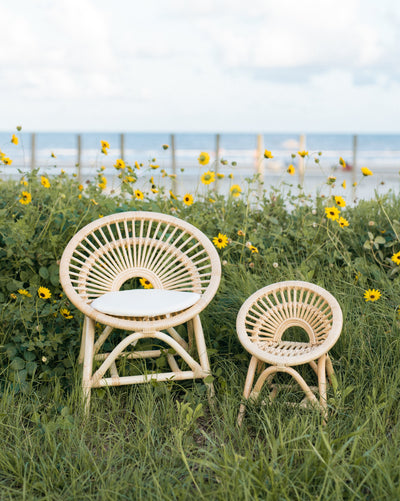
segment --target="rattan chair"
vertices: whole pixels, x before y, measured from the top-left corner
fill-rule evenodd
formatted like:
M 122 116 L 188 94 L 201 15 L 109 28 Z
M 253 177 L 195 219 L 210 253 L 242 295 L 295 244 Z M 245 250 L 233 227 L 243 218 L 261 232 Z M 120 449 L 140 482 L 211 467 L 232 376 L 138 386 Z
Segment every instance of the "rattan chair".
M 325 420 L 327 416 L 326 387 L 326 375 L 330 380 L 334 375 L 333 368 L 328 352 L 340 337 L 343 319 L 341 309 L 336 299 L 324 289 L 316 285 L 299 281 L 287 281 L 274 284 L 261 289 L 248 298 L 242 306 L 237 317 L 237 333 L 242 346 L 252 355 L 244 387 L 244 400 L 257 398 L 265 382 L 270 386 L 269 400 L 273 400 L 281 387 L 271 383 L 277 371 L 290 374 L 305 393 L 304 405 L 308 401 L 320 407 Z M 318 388 L 310 387 L 305 380 L 293 366 L 297 366 L 309 363 L 318 377 Z M 238 417 L 238 425 L 242 423 L 246 405 L 242 402 Z M 253 382 L 257 368 L 262 370 L 253 388 Z M 293 329 L 287 330 L 297 326 L 297 332 L 292 332 L 292 339 L 289 335 Z M 303 339 L 298 340 L 299 333 L 303 335 Z M 319 403 L 316 395 L 316 389 L 319 393 Z M 265 363 L 270 365 L 262 371 Z M 293 336 L 297 336 L 297 340 L 292 340 Z
M 217 251 L 208 238 L 194 226 L 173 216 L 149 212 L 125 212 L 100 218 L 81 229 L 70 241 L 64 251 L 60 264 L 60 281 L 67 297 L 85 316 L 79 360 L 83 365 L 83 377 L 82 382 L 86 413 L 89 411 L 90 393 L 92 388 L 143 383 L 151 381 L 183 380 L 207 377 L 211 372 L 201 323 L 199 315 L 212 299 L 219 285 L 221 274 L 221 266 Z M 120 375 L 118 366 L 122 359 L 150 359 L 165 356 L 171 371 L 161 373 L 155 368 L 146 366 L 141 373 L 133 375 Z M 99 352 L 114 329 L 129 331 L 118 344 L 104 353 Z M 138 349 L 138 341 L 151 338 L 156 345 L 148 349 Z M 98 323 L 105 327 L 95 341 L 95 327 Z M 186 324 L 187 332 L 179 334 L 174 327 Z M 182 369 L 176 359 L 176 355 L 181 356 L 187 366 Z M 136 288 L 139 280 L 149 289 Z

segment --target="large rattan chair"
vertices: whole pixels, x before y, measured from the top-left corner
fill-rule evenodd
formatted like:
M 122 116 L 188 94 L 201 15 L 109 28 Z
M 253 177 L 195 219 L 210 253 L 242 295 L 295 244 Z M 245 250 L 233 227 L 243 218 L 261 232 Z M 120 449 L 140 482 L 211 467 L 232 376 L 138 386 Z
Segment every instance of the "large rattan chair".
M 64 251 L 60 265 L 60 281 L 69 300 L 85 315 L 79 360 L 83 365 L 83 377 L 82 382 L 86 413 L 89 409 L 91 388 L 142 383 L 152 381 L 183 380 L 207 377 L 211 372 L 201 323 L 199 315 L 212 299 L 219 285 L 221 274 L 220 260 L 216 249 L 207 237 L 196 227 L 175 217 L 151 212 L 125 212 L 100 218 L 81 229 L 70 241 Z M 150 359 L 165 356 L 171 371 L 162 373 L 151 367 L 133 375 L 120 375 L 118 365 L 122 359 Z M 106 353 L 99 352 L 114 328 L 128 331 L 127 335 Z M 137 345 L 139 340 L 152 339 L 157 346 L 140 350 Z M 95 341 L 95 327 L 98 323 L 105 327 Z M 186 323 L 187 332 L 179 334 L 174 327 Z M 176 359 L 176 355 L 181 356 L 188 367 L 181 368 Z M 148 288 L 137 288 L 138 280 Z M 136 287 L 120 290 L 124 284 Z
M 244 387 L 244 400 L 257 398 L 265 382 L 270 386 L 269 400 L 274 399 L 281 386 L 272 384 L 272 380 L 277 372 L 284 372 L 290 374 L 305 393 L 304 405 L 308 401 L 319 406 L 325 419 L 327 415 L 326 388 L 326 376 L 330 379 L 335 376 L 328 352 L 340 336 L 343 320 L 341 308 L 336 299 L 326 290 L 316 285 L 300 281 L 287 281 L 270 285 L 257 291 L 244 302 L 237 316 L 237 333 L 242 346 L 252 355 Z M 316 395 L 316 388 L 309 386 L 299 372 L 292 367 L 309 363 L 318 378 L 319 403 Z M 301 330 L 293 335 L 303 334 L 303 340 L 288 339 L 285 333 L 290 327 L 296 327 Z M 270 365 L 262 372 L 253 388 L 253 382 L 257 368 L 262 369 L 265 363 Z M 245 402 L 241 403 L 238 418 L 238 425 L 242 423 L 245 410 Z

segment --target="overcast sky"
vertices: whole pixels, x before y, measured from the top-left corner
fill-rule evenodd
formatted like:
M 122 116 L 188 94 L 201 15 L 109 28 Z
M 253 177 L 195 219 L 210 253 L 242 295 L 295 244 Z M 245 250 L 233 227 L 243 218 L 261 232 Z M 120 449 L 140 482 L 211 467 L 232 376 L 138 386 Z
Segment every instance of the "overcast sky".
M 13 130 L 18 124 L 28 131 L 47 131 L 288 132 L 400 132 L 400 0 L 34 0 L 2 1 L 0 5 L 0 94 L 1 98 L 0 131 Z

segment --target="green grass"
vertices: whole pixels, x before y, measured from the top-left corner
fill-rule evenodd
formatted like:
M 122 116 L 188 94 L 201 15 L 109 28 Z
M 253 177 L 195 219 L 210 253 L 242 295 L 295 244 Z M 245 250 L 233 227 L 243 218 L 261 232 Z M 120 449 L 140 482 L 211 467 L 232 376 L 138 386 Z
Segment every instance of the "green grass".
M 390 258 L 400 250 L 400 198 L 390 194 L 340 211 L 350 224 L 344 228 L 325 217 L 325 208 L 334 205 L 334 191 L 325 197 L 307 198 L 301 191 L 264 193 L 252 206 L 247 202 L 256 195 L 251 182 L 240 198 L 200 197 L 189 207 L 163 193 L 146 195 L 145 201 L 135 199 L 129 190 L 110 198 L 94 182 L 81 191 L 76 180 L 63 175 L 50 177 L 51 188 L 42 187 L 36 171 L 26 176 L 33 202 L 25 206 L 19 202 L 22 187 L 17 183 L 0 183 L 0 500 L 186 500 L 192 497 L 210 500 L 400 500 L 400 313 L 400 266 Z M 216 390 L 215 404 L 210 408 L 203 382 L 166 383 L 93 390 L 90 419 L 84 419 L 81 403 L 80 378 L 81 368 L 77 365 L 82 317 L 61 293 L 58 276 L 58 261 L 67 241 L 81 227 L 98 216 L 125 210 L 151 210 L 177 215 L 198 227 L 211 238 L 222 232 L 232 241 L 220 251 L 223 273 L 219 291 L 202 316 Z M 266 394 L 248 407 L 241 429 L 236 424 L 249 358 L 240 344 L 235 331 L 236 314 L 244 300 L 256 290 L 271 283 L 294 279 L 309 281 L 326 288 L 338 299 L 344 314 L 343 333 L 331 351 L 338 384 L 336 391 L 328 389 L 329 419 L 324 427 L 319 411 L 286 405 L 286 399 L 299 400 L 299 391 L 288 388 L 270 405 L 260 405 Z M 376 302 L 365 302 L 363 296 L 367 289 L 377 289 L 383 294 Z M 48 288 L 53 296 L 45 301 L 37 296 L 39 286 Z M 306 366 L 301 372 L 311 384 L 313 375 Z M 72 320 L 62 317 L 62 308 L 70 309 Z M 246 241 L 258 248 L 259 253 L 251 253 Z M 20 288 L 31 295 L 20 295 Z

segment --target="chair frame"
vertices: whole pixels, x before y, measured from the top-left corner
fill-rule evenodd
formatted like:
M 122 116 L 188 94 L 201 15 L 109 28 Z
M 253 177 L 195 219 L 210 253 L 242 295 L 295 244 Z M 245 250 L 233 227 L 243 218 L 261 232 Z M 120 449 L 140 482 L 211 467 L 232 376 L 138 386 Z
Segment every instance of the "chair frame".
M 265 382 L 270 388 L 269 400 L 273 401 L 281 387 L 272 383 L 275 373 L 282 372 L 289 374 L 299 385 L 305 394 L 305 398 L 300 404 L 305 405 L 307 401 L 320 408 L 325 421 L 327 417 L 327 405 L 326 396 L 327 378 L 332 383 L 334 371 L 328 352 L 339 338 L 343 323 L 343 316 L 339 303 L 328 291 L 314 284 L 300 281 L 286 281 L 269 285 L 257 291 L 244 302 L 237 316 L 237 333 L 242 346 L 252 355 L 244 387 L 243 397 L 246 402 L 249 398 L 256 401 Z M 287 329 L 294 326 L 300 327 L 309 335 L 309 342 L 282 341 L 282 336 Z M 294 367 L 308 363 L 318 377 L 318 388 L 310 387 Z M 245 402 L 241 402 L 237 425 L 242 423 L 246 407 Z M 253 385 L 256 372 L 260 372 L 257 382 Z M 319 394 L 319 402 L 316 395 L 317 390 Z M 264 369 L 266 362 L 270 366 Z
M 78 231 L 65 248 L 60 264 L 60 282 L 69 300 L 85 315 L 84 319 L 79 361 L 83 366 L 82 384 L 85 412 L 89 412 L 91 388 L 143 383 L 151 381 L 182 380 L 204 378 L 211 374 L 200 314 L 213 298 L 219 286 L 221 275 L 221 265 L 217 251 L 207 236 L 194 226 L 173 216 L 153 212 L 133 211 L 110 215 L 94 221 Z M 91 307 L 91 301 L 107 292 L 118 291 L 126 281 L 136 277 L 148 279 L 155 288 L 196 292 L 200 294 L 200 299 L 192 306 L 180 312 L 152 317 L 119 317 L 99 312 Z M 128 376 L 119 376 L 116 361 L 123 357 L 130 359 L 159 358 L 165 350 L 159 349 L 125 351 L 130 346 L 135 346 L 139 339 L 154 338 L 165 343 L 174 351 L 168 350 L 166 355 L 171 371 L 162 373 L 150 373 Z M 130 332 L 110 353 L 99 353 L 102 347 L 114 328 Z M 187 325 L 188 340 L 183 339 L 174 327 L 183 324 Z M 174 354 L 180 355 L 191 370 L 180 370 Z M 104 329 L 95 341 L 95 323 L 105 325 Z M 93 373 L 93 361 L 101 361 L 100 367 Z M 208 383 L 209 394 L 213 394 L 213 386 Z M 110 371 L 110 377 L 105 377 L 106 371 Z M 193 351 L 197 352 L 197 361 L 193 355 Z

